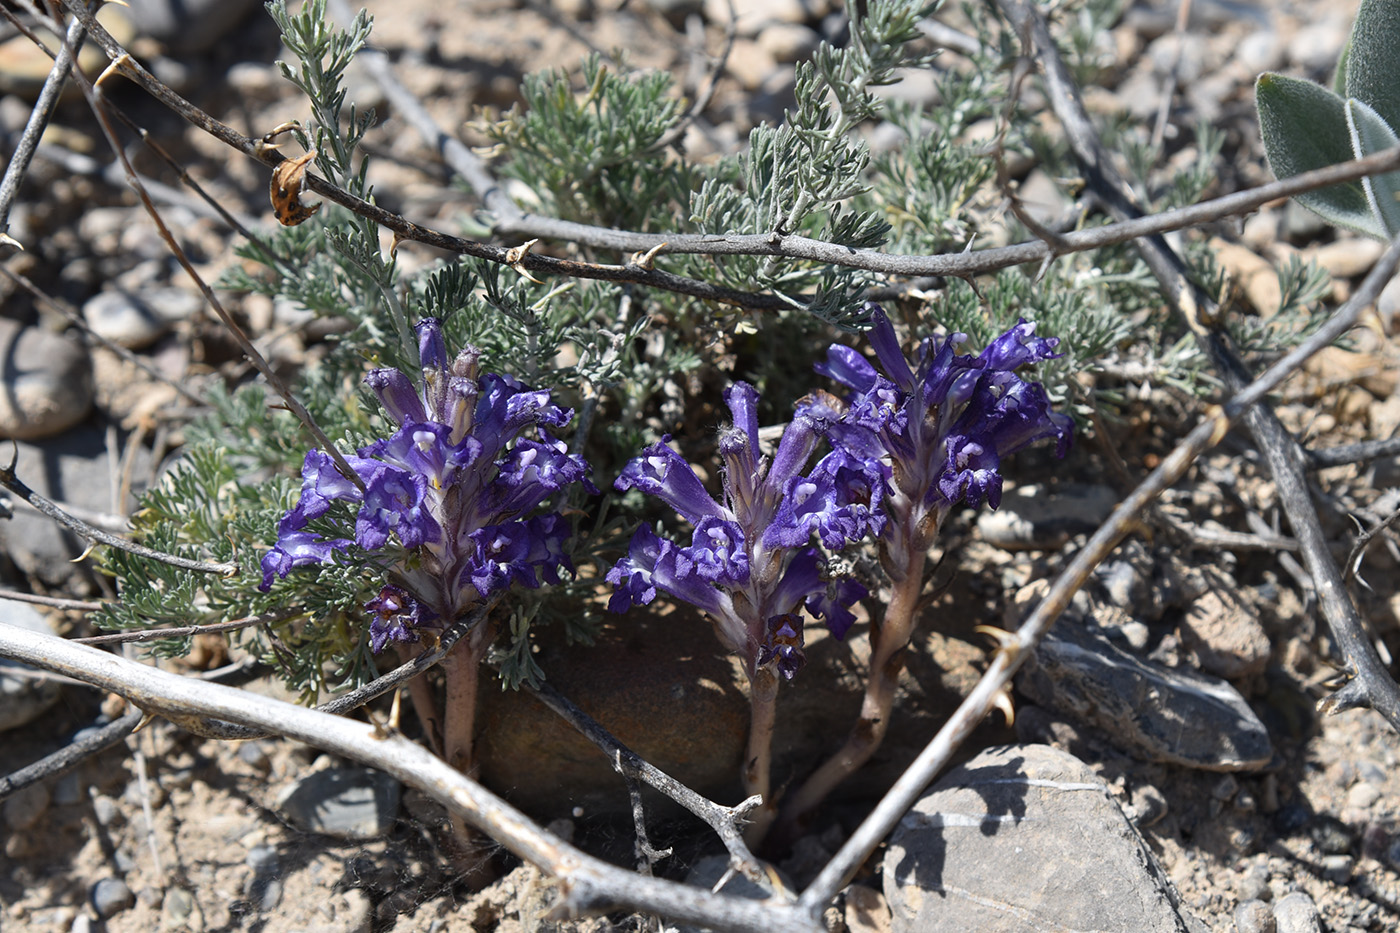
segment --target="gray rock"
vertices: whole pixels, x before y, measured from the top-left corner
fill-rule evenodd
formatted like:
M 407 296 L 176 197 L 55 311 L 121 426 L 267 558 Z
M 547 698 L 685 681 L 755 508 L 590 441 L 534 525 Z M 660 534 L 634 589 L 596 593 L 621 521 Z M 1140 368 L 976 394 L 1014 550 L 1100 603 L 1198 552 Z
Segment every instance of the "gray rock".
M 120 816 L 120 809 L 116 800 L 106 795 L 97 795 L 92 801 L 94 818 L 100 826 L 107 827 L 112 826 Z
M 142 349 L 152 344 L 169 330 L 169 323 L 161 318 L 151 307 L 135 295 L 124 291 L 110 290 L 100 292 L 85 302 L 82 309 L 82 315 L 95 334 L 118 345 L 133 349 Z
M 400 801 L 401 786 L 397 780 L 383 772 L 362 768 L 330 768 L 315 772 L 295 782 L 280 795 L 275 805 L 291 823 L 306 831 L 348 839 L 370 839 L 382 837 L 392 829 Z
M 90 892 L 90 901 L 99 918 L 107 919 L 133 906 L 135 902 L 134 894 L 123 880 L 115 878 L 106 878 L 95 883 Z
M 3 805 L 3 820 L 6 826 L 17 832 L 29 830 L 39 821 L 50 805 L 51 797 L 47 784 L 42 781 L 25 787 L 6 798 Z
M 143 288 L 140 293 L 117 289 L 100 292 L 84 303 L 82 313 L 94 333 L 116 344 L 132 349 L 142 349 L 149 346 L 168 332 L 174 322 L 190 316 L 199 310 L 201 299 L 186 290 L 174 287 Z
M 77 342 L 35 327 L 28 327 L 8 319 L 0 319 L 0 357 L 3 361 L 0 375 L 3 385 L 0 395 L 0 436 L 21 440 L 45 438 L 60 434 L 85 419 L 92 408 L 94 389 L 91 366 L 87 353 Z
M 1072 536 L 1095 531 L 1117 504 L 1118 497 L 1109 486 L 1072 485 L 1050 489 L 1040 485 L 1023 486 L 1006 491 L 996 512 L 983 512 L 976 524 L 986 541 L 1006 550 L 1054 549 L 1063 546 Z
M 77 773 L 71 771 L 62 775 L 56 780 L 52 794 L 52 804 L 59 806 L 71 806 L 83 799 L 82 785 Z
M 42 446 L 19 442 L 16 475 L 37 493 L 75 508 L 80 518 L 102 524 L 101 517 L 109 517 L 113 509 L 108 453 L 104 433 L 98 426 L 86 425 Z M 87 548 L 87 542 L 61 528 L 49 518 L 26 507 L 16 507 L 13 518 L 0 522 L 0 547 L 20 571 L 53 586 L 92 574 L 88 562 L 73 563 Z M 138 447 L 132 475 L 141 478 L 149 468 L 149 451 Z M 120 531 L 120 524 L 107 530 Z M 131 500 L 121 507 L 131 508 Z M 138 482 L 135 493 L 142 491 Z
M 1247 900 L 1240 902 L 1235 911 L 1234 916 L 1237 933 L 1275 933 L 1276 929 L 1275 917 L 1267 904 L 1260 900 Z
M 271 761 L 265 743 L 255 740 L 240 744 L 237 755 L 240 760 L 259 771 L 266 772 L 271 769 Z
M 884 861 L 884 892 L 893 913 L 892 933 L 929 933 L 975 930 L 979 933 L 1026 933 L 1043 930 L 1130 930 L 1142 933 L 1185 933 L 1192 929 L 1173 886 L 1100 779 L 1078 758 L 1047 746 L 1019 745 L 990 748 L 946 776 L 912 808 L 892 835 Z
M 1317 907 L 1309 895 L 1300 891 L 1294 891 L 1279 900 L 1274 907 L 1274 917 L 1276 924 L 1277 933 L 1321 933 L 1322 927 Z
M 1266 729 L 1241 695 L 1226 682 L 1186 668 L 1169 668 L 1134 656 L 1071 620 L 1063 619 L 1055 625 L 1017 678 L 1018 688 L 1037 703 L 1105 731 L 1119 747 L 1136 757 L 1214 771 L 1246 771 L 1264 767 L 1274 752 Z
M 225 36 L 254 10 L 261 7 L 259 0 L 144 0 L 131 6 L 128 15 L 140 34 L 158 41 L 173 50 L 185 53 L 196 53 L 208 49 Z
M 727 855 L 710 855 L 703 857 L 694 863 L 688 872 L 685 879 L 686 884 L 711 890 L 727 872 L 729 867 Z M 753 900 L 763 900 L 770 896 L 769 891 L 738 874 L 734 874 L 726 882 L 720 893 L 732 897 Z
M 37 669 L 5 659 L 0 659 L 0 732 L 24 726 L 38 718 L 58 700 L 62 689 L 60 683 L 47 679 L 40 679 L 41 673 Z M 10 600 L 0 600 L 0 624 L 9 624 L 36 633 L 51 635 L 57 634 L 44 617 L 30 605 Z
M 757 37 L 758 44 L 778 63 L 792 63 L 809 58 L 821 42 L 820 34 L 805 25 L 794 23 L 767 24 L 759 33 Z

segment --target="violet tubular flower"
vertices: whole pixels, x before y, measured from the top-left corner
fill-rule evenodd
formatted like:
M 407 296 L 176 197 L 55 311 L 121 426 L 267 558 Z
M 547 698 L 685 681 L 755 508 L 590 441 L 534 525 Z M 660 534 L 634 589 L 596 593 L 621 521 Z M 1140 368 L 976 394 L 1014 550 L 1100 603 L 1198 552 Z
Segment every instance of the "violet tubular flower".
M 329 561 L 355 544 L 392 580 L 364 607 L 370 619 L 371 648 L 378 653 L 391 644 L 410 645 L 517 584 L 534 588 L 574 569 L 562 546 L 570 533 L 569 523 L 558 512 L 540 511 L 555 494 L 577 482 L 594 494 L 587 463 L 544 429 L 567 424 L 573 413 L 552 403 L 549 392 L 529 389 L 511 377 L 479 372 L 480 351 L 470 345 L 449 361 L 439 320 L 430 317 L 416 323 L 422 367 L 420 384 L 398 369 L 375 369 L 364 379 L 397 426 L 393 433 L 345 458 L 360 483 L 341 475 L 328 455 L 314 449 L 304 458 L 301 498 L 280 522 L 277 542 L 262 560 L 264 591 L 297 568 Z M 469 764 L 472 710 L 477 670 L 495 631 L 485 622 L 455 646 L 448 667 L 448 705 L 443 716 L 419 709 L 426 722 L 442 722 L 449 759 L 460 767 Z M 353 526 L 338 522 L 343 537 L 324 538 L 307 529 L 312 520 L 332 521 L 331 505 L 339 500 L 354 508 Z
M 838 638 L 844 635 L 854 617 L 849 607 L 867 593 L 856 581 L 828 581 L 824 553 L 810 543 L 815 535 L 827 549 L 842 549 L 880 526 L 879 502 L 886 481 L 882 466 L 851 472 L 846 454 L 836 450 L 803 473 L 821 438 L 818 421 L 801 415 L 788 426 L 772 459 L 760 456 L 756 410 L 758 392 L 740 381 L 724 393 L 734 423 L 720 434 L 720 452 L 724 463 L 722 504 L 707 492 L 692 467 L 664 439 L 627 464 L 615 485 L 621 491 L 636 488 L 663 501 L 694 527 L 689 545 L 668 540 L 644 526 L 635 533 L 627 554 L 606 576 L 616 589 L 608 607 L 615 612 L 650 603 L 660 591 L 707 612 L 723 645 L 743 660 L 751 685 L 751 724 L 744 780 L 747 793 L 762 795 L 765 806 L 752 823 L 751 833 L 761 835 L 774 811 L 770 795 L 770 754 L 778 682 L 792 679 L 804 664 L 802 611 L 823 620 Z
M 822 766 L 785 803 L 782 832 L 787 833 L 843 779 L 870 758 L 884 737 L 893 703 L 895 684 L 915 622 L 927 554 L 950 510 L 957 504 L 999 506 L 1002 490 L 1001 465 L 1007 457 L 1036 442 L 1053 440 L 1062 458 L 1072 440 L 1072 419 L 1053 410 L 1043 387 L 1015 374 L 1017 368 L 1056 357 L 1057 339 L 1035 337 L 1035 325 L 1022 320 L 977 355 L 958 354 L 955 349 L 968 338 L 963 333 L 923 341 L 913 365 L 905 357 L 889 319 L 878 305 L 868 305 L 874 324 L 869 333 L 878 367 L 852 348 L 834 345 L 818 371 L 851 390 L 843 401 L 821 392 L 803 401 L 798 410 L 821 425 L 828 440 L 854 463 L 880 462 L 890 471 L 889 493 L 877 505 L 885 521 L 877 536 L 883 566 L 893 584 L 886 611 L 872 639 L 871 671 L 859 719 L 844 747 Z

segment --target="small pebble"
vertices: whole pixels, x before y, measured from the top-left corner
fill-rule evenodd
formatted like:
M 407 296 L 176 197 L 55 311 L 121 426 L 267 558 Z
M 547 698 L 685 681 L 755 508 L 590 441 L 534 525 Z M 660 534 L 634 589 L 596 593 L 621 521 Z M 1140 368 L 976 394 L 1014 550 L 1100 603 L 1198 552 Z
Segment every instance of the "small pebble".
M 21 440 L 46 438 L 62 433 L 87 417 L 93 405 L 94 389 L 90 362 L 86 350 L 74 340 L 40 329 L 5 319 L 0 321 L 0 351 L 10 362 L 6 368 L 4 392 L 0 394 L 0 435 Z
M 1235 911 L 1234 916 L 1237 933 L 1276 933 L 1276 921 L 1272 912 L 1267 904 L 1260 900 L 1245 900 L 1238 905 Z
M 238 750 L 238 756 L 240 760 L 257 770 L 265 772 L 270 770 L 271 764 L 269 756 L 263 743 L 258 741 L 250 741 L 241 745 Z
M 1231 801 L 1239 790 L 1239 781 L 1234 775 L 1225 774 L 1214 783 L 1210 790 L 1210 794 L 1213 799 L 1221 801 Z
M 1339 885 L 1344 885 L 1349 882 L 1355 863 L 1353 856 L 1341 854 L 1326 855 L 1322 860 L 1323 876 L 1328 880 Z
M 93 814 L 98 824 L 105 827 L 113 825 L 120 818 L 120 811 L 117 801 L 106 795 L 98 795 L 92 799 Z
M 1254 864 L 1243 875 L 1237 887 L 1237 894 L 1242 901 L 1259 900 L 1266 901 L 1271 899 L 1272 892 L 1269 886 L 1270 873 L 1266 865 L 1260 864 Z
M 1274 910 L 1277 933 L 1321 933 L 1321 926 L 1317 908 L 1312 899 L 1305 892 L 1295 891 L 1285 896 L 1276 903 Z
M 1325 854 L 1348 854 L 1354 841 L 1351 829 L 1344 823 L 1335 817 L 1328 815 L 1320 815 L 1309 828 L 1309 834 L 1313 841 Z
M 264 875 L 276 875 L 279 870 L 279 862 L 276 848 L 268 845 L 259 845 L 251 849 L 245 857 L 245 864 L 257 874 Z
M 76 772 L 71 771 L 60 776 L 55 783 L 52 795 L 53 804 L 59 806 L 71 806 L 83 800 L 83 793 L 81 783 Z
M 1365 810 L 1371 808 L 1381 796 L 1381 789 L 1368 781 L 1363 781 L 1352 786 L 1348 791 L 1346 797 L 1346 806 Z
M 187 926 L 196 908 L 196 903 L 192 893 L 182 888 L 170 888 L 165 894 L 162 904 L 163 925 L 167 928 L 177 928 Z
M 46 783 L 38 782 L 25 787 L 6 798 L 3 805 L 3 821 L 13 831 L 25 831 L 30 829 L 38 822 L 50 805 L 51 795 Z
M 90 902 L 100 918 L 105 920 L 130 907 L 135 903 L 134 895 L 124 881 L 113 877 L 96 882 L 91 889 Z

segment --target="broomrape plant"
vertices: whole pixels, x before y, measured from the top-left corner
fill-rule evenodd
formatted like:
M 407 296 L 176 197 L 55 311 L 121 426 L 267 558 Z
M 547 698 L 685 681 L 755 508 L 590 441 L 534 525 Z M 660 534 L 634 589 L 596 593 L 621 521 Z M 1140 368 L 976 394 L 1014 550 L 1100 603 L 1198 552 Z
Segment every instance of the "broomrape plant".
M 399 429 L 345 459 L 355 475 L 341 475 L 329 454 L 313 448 L 304 458 L 301 498 L 279 523 L 277 541 L 262 559 L 263 591 L 298 567 L 324 563 L 356 544 L 362 564 L 372 566 L 387 582 L 365 606 L 373 650 L 421 644 L 430 633 L 517 584 L 533 589 L 574 570 L 562 546 L 572 529 L 558 511 L 535 511 L 566 486 L 577 483 L 594 493 L 587 464 L 544 430 L 568 425 L 573 413 L 552 403 L 548 390 L 532 391 L 510 376 L 479 372 L 479 349 L 467 345 L 449 364 L 440 321 L 430 317 L 415 324 L 422 367 L 418 384 L 397 369 L 373 369 L 364 379 Z M 497 631 L 489 618 L 456 644 L 446 662 L 447 686 L 444 710 L 419 709 L 426 722 L 442 722 L 445 758 L 461 770 L 469 772 L 478 670 Z M 346 510 L 331 511 L 337 502 L 355 506 L 353 521 Z M 353 537 L 325 537 L 330 528 Z
M 1052 410 L 1043 386 L 1014 374 L 1020 367 L 1053 358 L 1058 339 L 1034 337 L 1035 326 L 1022 320 L 976 356 L 956 353 L 966 334 L 924 341 L 914 366 L 906 360 L 889 319 L 878 305 L 867 305 L 878 369 L 851 348 L 834 344 L 816 370 L 852 390 L 844 401 L 821 391 L 802 400 L 771 459 L 758 456 L 757 391 L 737 382 L 724 395 L 734 422 L 720 434 L 724 504 L 711 497 L 690 465 L 663 440 L 629 463 L 615 484 L 619 490 L 637 488 L 674 508 L 694 528 L 690 545 L 682 547 L 642 526 L 607 578 L 615 586 L 612 611 L 652 602 L 659 590 L 708 612 L 722 644 L 741 659 L 750 682 L 751 724 L 743 775 L 746 792 L 764 797 L 749 836 L 760 840 L 777 813 L 771 787 L 771 745 L 780 679 L 792 680 L 803 664 L 801 608 L 823 620 L 834 636 L 842 639 L 854 620 L 850 607 L 869 592 L 852 578 L 827 579 L 828 560 L 810 539 L 833 551 L 851 547 L 868 535 L 875 539 L 892 588 L 883 618 L 874 624 L 868 684 L 859 720 L 845 746 L 804 784 L 785 805 L 789 825 L 810 811 L 841 781 L 873 755 L 887 729 L 897 679 L 913 629 L 926 558 L 948 513 L 959 502 L 996 508 L 1001 497 L 1003 459 L 1037 441 L 1054 439 L 1061 457 L 1072 439 L 1072 420 Z M 831 448 L 808 473 L 802 473 L 823 436 Z

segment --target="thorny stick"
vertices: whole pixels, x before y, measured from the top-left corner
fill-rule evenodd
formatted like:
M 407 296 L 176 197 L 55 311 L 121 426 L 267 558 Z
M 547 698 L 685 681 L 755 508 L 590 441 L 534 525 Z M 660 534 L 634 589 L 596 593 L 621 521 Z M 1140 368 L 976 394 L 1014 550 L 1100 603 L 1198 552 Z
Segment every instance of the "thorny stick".
M 182 638 L 237 630 L 258 625 L 286 622 L 306 614 L 304 610 L 294 609 L 280 609 L 269 612 L 217 623 L 153 629 L 144 629 L 71 639 L 77 643 L 96 645 L 147 642 L 165 638 Z
M 1000 644 L 991 664 L 974 689 L 876 807 L 800 897 L 798 904 L 818 910 L 846 884 L 977 726 L 998 705 L 1011 679 L 1090 575 L 1124 537 L 1138 528 L 1138 519 L 1158 495 L 1179 480 L 1200 454 L 1216 444 L 1235 422 L 1297 371 L 1307 359 L 1350 329 L 1400 267 L 1400 240 L 1398 236 L 1349 300 L 1317 332 L 1220 407 L 1214 408 L 1116 509 L 1057 578 L 1046 595 L 1015 633 L 998 632 Z
M 636 777 L 667 796 L 707 823 L 721 839 L 730 855 L 730 866 L 755 884 L 763 884 L 767 878 L 758 861 L 749 851 L 735 824 L 761 803 L 761 798 L 752 797 L 733 807 L 724 807 L 710 801 L 642 759 L 603 728 L 599 723 L 545 681 L 536 688 L 525 685 L 527 690 L 605 752 L 619 773 Z
M 1278 497 L 1299 542 L 1304 563 L 1315 583 L 1320 607 L 1352 677 L 1320 705 L 1326 713 L 1370 705 L 1400 731 L 1400 689 L 1367 636 L 1356 608 L 1348 596 L 1342 575 L 1332 556 L 1303 474 L 1303 452 L 1266 404 L 1248 409 L 1243 421 L 1265 459 L 1276 484 Z M 1033 53 L 1042 65 L 1049 98 L 1089 184 L 1118 219 L 1135 218 L 1140 212 L 1099 138 L 1078 91 L 1037 8 L 1023 0 L 1000 0 L 1000 6 L 1022 37 L 1028 54 Z M 1229 390 L 1238 391 L 1250 382 L 1248 371 L 1218 329 L 1220 315 L 1214 301 L 1190 279 L 1184 263 L 1160 235 L 1139 240 L 1135 245 L 1179 317 L 1190 329 Z
M 72 66 L 76 54 L 74 50 L 82 44 L 86 31 L 81 21 L 75 19 L 69 26 L 63 47 L 56 57 L 19 141 L 0 181 L 0 243 L 19 246 L 8 234 L 8 222 L 12 205 L 30 165 L 41 136 L 49 121 Z M 7 18 L 15 18 L 5 10 Z

